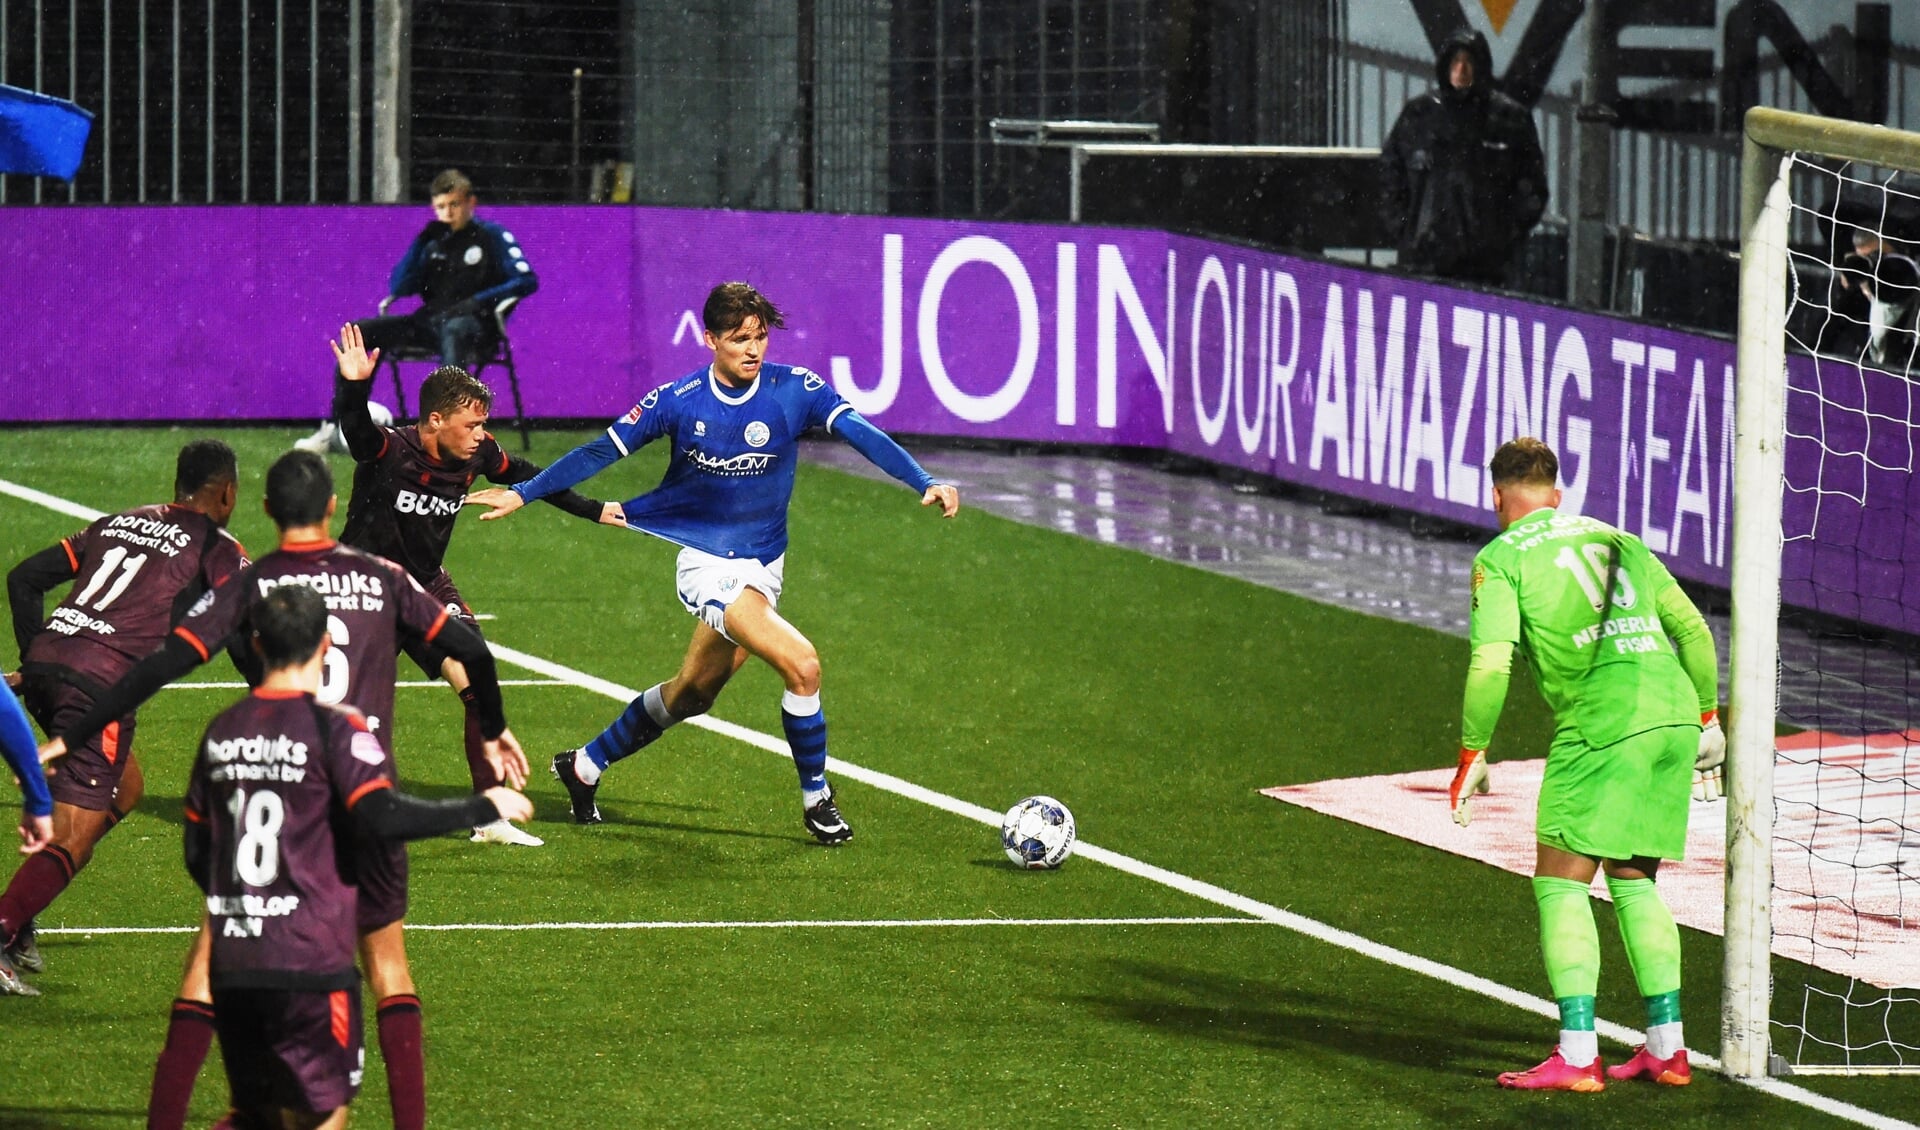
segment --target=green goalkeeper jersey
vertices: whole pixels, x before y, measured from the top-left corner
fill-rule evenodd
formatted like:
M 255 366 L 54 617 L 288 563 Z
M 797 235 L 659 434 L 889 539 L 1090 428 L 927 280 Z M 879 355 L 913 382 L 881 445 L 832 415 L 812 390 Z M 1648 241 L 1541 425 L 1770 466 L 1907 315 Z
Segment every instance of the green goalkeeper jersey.
M 1540 692 L 1556 716 L 1556 743 L 1575 738 L 1596 749 L 1658 727 L 1697 723 L 1717 705 L 1717 672 L 1712 639 L 1699 612 L 1641 540 L 1592 517 L 1560 515 L 1550 508 L 1534 511 L 1513 524 L 1475 557 L 1472 574 L 1471 639 L 1473 650 L 1463 714 L 1462 746 L 1485 750 L 1504 702 L 1512 650 L 1517 646 L 1529 660 Z

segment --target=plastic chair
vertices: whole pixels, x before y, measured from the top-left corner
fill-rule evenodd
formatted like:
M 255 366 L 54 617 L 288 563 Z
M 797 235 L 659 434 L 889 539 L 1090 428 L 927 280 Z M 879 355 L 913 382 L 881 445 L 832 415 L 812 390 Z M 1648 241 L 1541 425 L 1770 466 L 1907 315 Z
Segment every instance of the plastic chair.
M 506 327 L 508 316 L 521 300 L 517 297 L 509 297 L 499 301 L 491 310 L 495 334 L 495 347 L 491 355 L 480 359 L 476 364 L 472 374 L 477 378 L 492 364 L 503 365 L 508 375 L 515 422 L 522 441 L 522 451 L 530 450 L 530 425 L 525 413 L 510 340 Z M 400 363 L 422 361 L 439 362 L 439 354 L 434 349 L 413 347 L 394 347 L 382 353 L 391 370 L 394 389 L 396 418 L 406 418 L 405 395 L 400 372 Z M 383 316 L 394 299 L 390 295 L 380 302 L 378 311 Z

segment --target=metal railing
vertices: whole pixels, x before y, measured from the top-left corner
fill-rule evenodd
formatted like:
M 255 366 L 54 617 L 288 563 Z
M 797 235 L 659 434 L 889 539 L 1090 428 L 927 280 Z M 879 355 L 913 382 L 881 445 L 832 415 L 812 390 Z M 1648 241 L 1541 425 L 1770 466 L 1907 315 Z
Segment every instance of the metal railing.
M 0 0 L 0 81 L 75 101 L 96 115 L 85 158 L 73 182 L 0 175 L 0 203 L 196 203 L 357 201 L 417 195 L 440 167 L 462 166 L 490 198 L 530 201 L 582 198 L 583 169 L 623 151 L 620 4 L 581 0 Z M 396 125 L 387 164 L 376 170 L 375 115 Z M 377 55 L 376 40 L 393 48 Z

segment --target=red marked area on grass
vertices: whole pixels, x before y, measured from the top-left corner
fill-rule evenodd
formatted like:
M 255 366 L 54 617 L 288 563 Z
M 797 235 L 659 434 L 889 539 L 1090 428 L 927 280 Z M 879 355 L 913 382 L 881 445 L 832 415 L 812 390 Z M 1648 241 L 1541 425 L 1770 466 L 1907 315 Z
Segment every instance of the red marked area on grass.
M 1920 734 L 1886 734 L 1859 738 L 1807 732 L 1779 740 L 1776 764 L 1773 915 L 1774 953 L 1885 988 L 1920 986 L 1920 805 Z M 1531 875 L 1535 862 L 1534 819 L 1544 760 L 1495 762 L 1491 767 L 1493 792 L 1473 799 L 1471 826 L 1460 828 L 1450 820 L 1446 796 L 1454 768 L 1372 777 L 1333 780 L 1261 790 L 1267 796 L 1521 874 Z M 1693 803 L 1685 861 L 1663 865 L 1657 882 L 1679 923 L 1718 935 L 1724 931 L 1725 802 Z M 1607 899 L 1604 882 L 1595 879 L 1595 892 Z

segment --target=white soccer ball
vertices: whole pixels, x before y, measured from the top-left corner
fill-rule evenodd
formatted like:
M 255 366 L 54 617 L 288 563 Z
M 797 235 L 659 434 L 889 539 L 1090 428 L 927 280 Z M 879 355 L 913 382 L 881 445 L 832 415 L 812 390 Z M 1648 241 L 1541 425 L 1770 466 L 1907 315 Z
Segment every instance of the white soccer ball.
M 1001 840 L 1007 855 L 1016 864 L 1027 869 L 1051 869 L 1059 867 L 1072 853 L 1076 835 L 1074 818 L 1064 804 L 1048 796 L 1032 796 L 1022 800 L 1008 810 L 1002 822 Z

